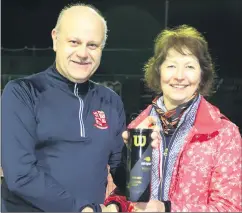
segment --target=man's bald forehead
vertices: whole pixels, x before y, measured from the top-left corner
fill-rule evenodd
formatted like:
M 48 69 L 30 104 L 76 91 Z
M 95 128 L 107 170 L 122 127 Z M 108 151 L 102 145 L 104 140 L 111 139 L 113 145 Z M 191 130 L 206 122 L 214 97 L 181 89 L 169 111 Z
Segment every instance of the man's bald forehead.
M 106 29 L 106 24 L 105 20 L 100 13 L 100 12 L 88 5 L 84 5 L 80 4 L 81 5 L 76 5 L 68 7 L 66 7 L 60 12 L 56 25 L 55 29 L 56 28 L 59 32 L 60 28 L 60 27 L 63 21 L 64 20 L 69 17 L 69 18 L 71 17 L 80 16 L 78 17 L 84 16 L 82 17 L 88 18 L 88 16 L 92 17 L 95 16 L 101 20 L 102 20 L 105 26 L 104 26 Z
M 106 21 L 99 10 L 96 8 L 94 6 L 80 3 L 78 3 L 76 4 L 67 6 L 64 8 L 62 10 L 59 15 L 55 28 L 56 32 L 60 32 L 63 24 L 67 26 L 68 26 L 68 22 L 70 22 L 77 19 L 78 18 L 80 19 L 89 21 L 90 20 L 99 21 L 103 24 L 104 30 L 104 38 L 102 46 L 104 47 L 106 42 L 107 36 L 107 25 Z
M 63 12 L 63 16 L 76 14 L 79 15 L 90 15 L 88 14 L 93 15 L 99 17 L 101 19 L 102 17 L 92 8 L 87 6 L 81 5 L 83 6 L 74 6 L 67 9 Z

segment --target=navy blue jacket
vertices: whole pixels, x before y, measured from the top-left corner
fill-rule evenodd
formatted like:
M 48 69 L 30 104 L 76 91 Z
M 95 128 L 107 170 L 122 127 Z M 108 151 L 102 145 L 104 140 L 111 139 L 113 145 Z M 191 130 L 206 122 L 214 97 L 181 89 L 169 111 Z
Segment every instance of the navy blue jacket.
M 107 179 L 107 163 L 111 168 L 111 173 L 116 184 L 121 186 L 125 184 L 120 174 L 123 174 L 122 166 L 120 162 L 121 154 L 124 145 L 121 135 L 126 126 L 123 104 L 120 97 L 110 89 L 91 81 L 81 84 L 74 84 L 59 74 L 53 66 L 42 72 L 25 78 L 10 81 L 5 87 L 2 96 L 2 165 L 7 189 L 26 203 L 30 203 L 40 211 L 57 212 L 63 211 L 68 212 L 79 211 L 81 207 L 91 203 L 100 204 L 104 202 Z M 9 200 L 6 195 L 5 201 Z

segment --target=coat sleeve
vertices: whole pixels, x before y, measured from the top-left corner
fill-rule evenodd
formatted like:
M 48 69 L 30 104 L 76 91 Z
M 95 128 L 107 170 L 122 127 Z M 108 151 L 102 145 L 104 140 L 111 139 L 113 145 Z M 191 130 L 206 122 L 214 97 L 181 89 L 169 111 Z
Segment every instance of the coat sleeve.
M 5 180 L 10 191 L 13 192 L 28 202 L 42 210 L 48 212 L 73 212 L 73 211 L 77 212 L 84 206 L 90 203 L 83 198 L 75 198 L 67 191 L 52 177 L 41 169 L 38 165 L 38 161 L 35 154 L 35 146 L 37 142 L 36 129 L 36 123 L 33 106 L 33 99 L 30 93 L 30 89 L 24 81 L 10 81 L 5 87 L 2 96 L 2 166 Z
M 241 155 L 242 139 L 237 127 L 234 125 L 229 124 L 230 127 L 222 133 L 223 135 L 223 140 L 220 142 L 215 160 L 215 166 L 213 171 L 210 185 L 209 190 L 208 205 L 196 204 L 189 204 L 189 201 L 183 203 L 179 203 L 171 201 L 171 211 L 178 212 L 242 212 L 242 196 L 241 179 L 242 181 L 241 172 L 242 174 L 241 163 L 242 162 Z
M 126 172 L 125 168 L 126 162 L 126 147 L 123 140 L 122 135 L 123 131 L 125 131 L 126 125 L 126 119 L 123 104 L 120 98 L 118 98 L 117 105 L 118 118 L 117 119 L 117 126 L 114 134 L 113 145 L 111 152 L 111 154 L 109 160 L 110 172 L 112 176 L 114 183 L 119 189 L 123 191 L 125 189 L 126 179 Z

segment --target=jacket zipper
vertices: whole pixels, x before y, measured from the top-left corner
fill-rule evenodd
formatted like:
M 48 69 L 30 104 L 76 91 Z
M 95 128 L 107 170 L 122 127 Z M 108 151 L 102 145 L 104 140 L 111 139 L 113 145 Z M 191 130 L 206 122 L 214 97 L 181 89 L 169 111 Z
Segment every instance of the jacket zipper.
M 77 83 L 76 82 L 74 89 L 74 94 L 78 99 L 80 104 L 79 109 L 79 115 L 80 131 L 80 135 L 81 137 L 85 137 L 85 130 L 83 121 L 83 117 L 82 117 L 83 115 L 84 103 L 83 101 L 78 94 L 79 94 L 78 91 Z

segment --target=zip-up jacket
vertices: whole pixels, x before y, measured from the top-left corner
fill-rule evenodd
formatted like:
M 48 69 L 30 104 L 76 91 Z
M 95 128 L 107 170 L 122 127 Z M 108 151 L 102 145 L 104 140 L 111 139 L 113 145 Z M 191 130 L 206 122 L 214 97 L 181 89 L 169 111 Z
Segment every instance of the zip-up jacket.
M 63 212 L 79 212 L 85 205 L 100 204 L 104 202 L 107 179 L 107 164 L 110 164 L 110 171 L 116 185 L 123 186 L 122 179 L 118 178 L 123 171 L 120 162 L 121 154 L 124 144 L 121 134 L 125 128 L 125 114 L 121 98 L 114 92 L 108 88 L 90 81 L 80 84 L 71 82 L 62 76 L 53 66 L 44 71 L 24 78 L 11 81 L 5 86 L 2 96 L 2 164 L 4 176 L 4 182 L 2 186 L 2 196 L 4 208 L 8 211 L 27 211 L 31 205 L 30 211 Z

